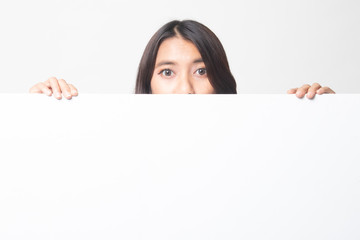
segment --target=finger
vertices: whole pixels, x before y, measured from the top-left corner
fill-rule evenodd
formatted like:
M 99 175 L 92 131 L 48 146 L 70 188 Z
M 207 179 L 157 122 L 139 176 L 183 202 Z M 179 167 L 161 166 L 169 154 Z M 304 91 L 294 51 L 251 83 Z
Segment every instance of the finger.
M 315 97 L 316 93 L 317 90 L 321 88 L 321 85 L 317 83 L 314 83 L 308 90 L 307 94 L 307 98 L 312 99 Z
M 54 77 L 50 78 L 49 81 L 50 85 L 55 97 L 56 98 L 60 100 L 62 98 L 61 94 L 61 90 L 59 84 L 58 85 L 58 80 Z
M 43 83 L 49 88 L 51 88 L 50 81 L 50 77 L 48 80 Z
M 289 89 L 287 92 L 287 94 L 295 94 L 298 88 L 291 88 L 293 89 Z
M 78 92 L 77 88 L 74 87 L 74 85 L 70 84 L 69 85 L 71 92 L 72 96 L 78 96 Z
M 59 79 L 58 82 L 61 89 L 61 91 L 65 98 L 70 99 L 72 98 L 71 92 L 70 88 L 67 83 L 64 79 Z
M 308 84 L 303 85 L 302 87 L 298 88 L 296 92 L 296 96 L 299 98 L 303 98 L 307 92 L 310 87 L 310 85 Z
M 322 94 L 326 93 L 335 94 L 335 92 L 333 90 L 328 87 L 323 87 L 317 90 L 317 94 L 321 95 Z
M 31 88 L 30 88 L 29 92 L 32 93 L 43 93 L 49 96 L 53 95 L 52 94 L 51 88 L 50 90 L 44 83 L 41 82 L 35 85 Z

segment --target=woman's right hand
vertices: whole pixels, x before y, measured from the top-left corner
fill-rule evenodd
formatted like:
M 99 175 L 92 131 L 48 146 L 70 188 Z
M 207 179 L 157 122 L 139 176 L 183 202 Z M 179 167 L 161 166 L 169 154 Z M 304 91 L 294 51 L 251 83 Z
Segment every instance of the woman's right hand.
M 38 93 L 45 94 L 49 96 L 53 94 L 56 99 L 62 99 L 62 94 L 65 98 L 70 100 L 73 96 L 77 96 L 78 95 L 78 91 L 72 84 L 68 84 L 64 79 L 58 79 L 54 77 L 50 77 L 47 81 L 39 83 L 30 88 L 29 92 L 32 93 Z

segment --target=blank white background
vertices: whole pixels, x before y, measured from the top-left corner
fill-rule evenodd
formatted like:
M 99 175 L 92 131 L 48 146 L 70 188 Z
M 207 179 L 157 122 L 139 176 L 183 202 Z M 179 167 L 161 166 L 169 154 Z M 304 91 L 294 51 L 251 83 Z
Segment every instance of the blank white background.
M 222 42 L 226 50 L 232 71 L 237 81 L 239 93 L 284 93 L 289 88 L 315 82 L 331 86 L 337 93 L 360 93 L 360 45 L 360 0 L 303 0 L 299 1 L 273 0 L 230 1 L 192 0 L 173 1 L 163 0 L 148 1 L 82 0 L 59 0 L 55 1 L 43 0 L 0 0 L 0 92 L 27 92 L 30 86 L 51 76 L 63 78 L 77 86 L 82 93 L 133 93 L 137 69 L 142 53 L 149 39 L 157 29 L 170 20 L 179 19 L 192 19 L 202 22 L 215 32 Z

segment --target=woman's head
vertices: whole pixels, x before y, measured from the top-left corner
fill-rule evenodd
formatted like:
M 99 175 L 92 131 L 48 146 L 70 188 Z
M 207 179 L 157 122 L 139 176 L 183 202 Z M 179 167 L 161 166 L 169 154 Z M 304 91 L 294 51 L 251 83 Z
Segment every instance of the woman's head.
M 173 21 L 166 24 L 156 32 L 147 45 L 141 60 L 139 67 L 136 85 L 135 93 L 217 93 L 221 94 L 232 93 L 236 93 L 236 82 L 230 71 L 226 55 L 221 43 L 213 32 L 205 26 L 195 21 L 188 20 L 184 21 Z

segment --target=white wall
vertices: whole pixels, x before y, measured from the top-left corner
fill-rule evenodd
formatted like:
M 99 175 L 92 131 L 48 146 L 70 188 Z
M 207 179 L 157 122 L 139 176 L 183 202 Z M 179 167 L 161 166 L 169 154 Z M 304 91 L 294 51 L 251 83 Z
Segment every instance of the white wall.
M 146 1 L 86 0 L 30 0 L 1 0 L 0 7 L 0 92 L 27 92 L 30 86 L 51 76 L 61 77 L 75 84 L 81 92 L 115 93 L 129 93 L 133 91 L 137 67 L 143 50 L 150 37 L 161 26 L 172 19 L 195 19 L 205 24 L 217 34 L 226 49 L 233 73 L 238 83 L 238 92 L 243 93 L 283 93 L 289 88 L 316 81 L 331 86 L 337 93 L 360 93 L 360 27 L 360 2 L 356 0 L 306 0 L 298 1 L 276 0 L 269 1 L 265 0 L 237 1 L 185 0 L 172 2 L 165 0 Z
M 285 95 L 155 95 L 85 94 L 70 101 L 60 101 L 41 95 L 0 94 L 0 240 L 98 239 L 182 239 L 237 239 L 302 240 L 337 239 L 360 240 L 360 127 L 360 95 L 341 94 L 321 96 L 311 100 Z

